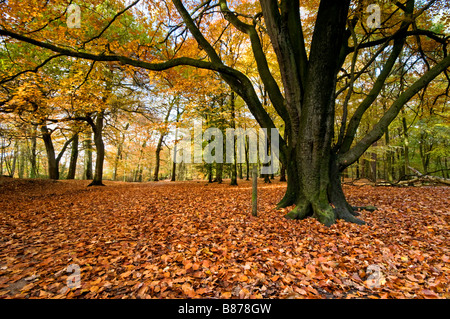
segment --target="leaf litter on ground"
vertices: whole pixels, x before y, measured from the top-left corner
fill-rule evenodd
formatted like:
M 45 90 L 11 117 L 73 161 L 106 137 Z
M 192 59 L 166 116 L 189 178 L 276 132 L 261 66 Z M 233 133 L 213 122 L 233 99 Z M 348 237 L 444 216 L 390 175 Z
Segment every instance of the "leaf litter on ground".
M 343 186 L 350 204 L 357 206 L 376 205 L 376 212 L 362 211 L 360 217 L 368 223 L 362 226 L 340 221 L 330 227 L 325 227 L 313 219 L 294 221 L 283 218 L 289 209 L 275 210 L 276 204 L 283 196 L 287 184 L 275 181 L 270 184 L 258 184 L 258 217 L 251 216 L 251 182 L 239 180 L 239 186 L 224 184 L 209 184 L 204 181 L 141 183 L 106 182 L 107 187 L 86 187 L 87 181 L 57 181 L 0 179 L 0 298 L 284 298 L 449 298 L 450 267 L 449 236 L 450 187 L 401 187 Z M 68 288 L 68 282 L 79 275 L 80 287 Z M 79 265 L 79 274 L 66 271 L 71 264 Z

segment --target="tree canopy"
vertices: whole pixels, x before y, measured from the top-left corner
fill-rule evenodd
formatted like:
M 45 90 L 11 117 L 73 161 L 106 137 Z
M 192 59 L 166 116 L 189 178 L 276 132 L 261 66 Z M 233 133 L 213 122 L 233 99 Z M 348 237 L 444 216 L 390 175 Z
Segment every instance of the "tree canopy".
M 424 173 L 430 172 L 430 157 L 435 157 L 435 168 L 448 176 L 448 99 L 450 86 L 448 45 L 449 41 L 449 2 L 441 0 L 378 1 L 374 4 L 364 0 L 279 1 L 271 0 L 249 1 L 212 1 L 92 0 L 77 4 L 72 1 L 0 1 L 1 71 L 0 111 L 10 126 L 28 125 L 31 136 L 41 135 L 47 151 L 49 175 L 58 179 L 58 164 L 69 144 L 80 134 L 84 135 L 87 157 L 91 138 L 96 148 L 96 166 L 92 184 L 102 185 L 104 159 L 110 140 L 116 149 L 114 164 L 116 177 L 125 139 L 125 132 L 136 132 L 134 156 L 138 165 L 133 168 L 135 177 L 142 176 L 145 151 L 153 138 L 159 166 L 159 156 L 170 122 L 177 126 L 202 116 L 213 127 L 211 114 L 227 126 L 237 125 L 239 116 L 246 125 L 280 129 L 280 160 L 288 176 L 287 192 L 277 207 L 296 206 L 286 217 L 299 220 L 311 216 L 328 226 L 339 219 L 362 224 L 342 192 L 340 177 L 362 159 L 376 163 L 376 156 L 381 153 L 388 159 L 383 172 L 387 180 L 408 175 L 416 150 Z M 55 152 L 52 140 L 59 139 L 60 152 Z M 12 133 L 15 129 L 2 123 L 2 129 Z M 236 176 L 238 167 L 233 163 L 230 171 Z M 404 170 L 393 174 L 395 163 Z M 402 164 L 395 160 L 399 148 Z M 148 132 L 156 128 L 158 138 Z M 156 180 L 160 170 L 155 170 Z

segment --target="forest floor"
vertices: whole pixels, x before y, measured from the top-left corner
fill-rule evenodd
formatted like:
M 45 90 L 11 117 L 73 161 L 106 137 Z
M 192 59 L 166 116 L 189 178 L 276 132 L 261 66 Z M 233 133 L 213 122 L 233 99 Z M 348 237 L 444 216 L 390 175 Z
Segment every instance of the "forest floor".
M 283 217 L 288 210 L 274 210 L 275 204 L 282 198 L 286 183 L 259 184 L 259 217 L 251 217 L 251 182 L 239 180 L 239 186 L 209 184 L 204 181 L 131 183 L 105 181 L 106 187 L 86 187 L 88 181 L 55 181 L 0 178 L 0 298 L 450 298 L 450 253 L 449 249 L 450 227 L 450 187 L 402 187 L 343 186 L 349 201 L 354 206 L 375 205 L 379 209 L 374 212 L 362 211 L 360 217 L 368 223 L 360 226 L 340 221 L 330 227 L 325 227 L 314 220 L 290 221 Z M 78 280 L 80 287 L 68 288 Z

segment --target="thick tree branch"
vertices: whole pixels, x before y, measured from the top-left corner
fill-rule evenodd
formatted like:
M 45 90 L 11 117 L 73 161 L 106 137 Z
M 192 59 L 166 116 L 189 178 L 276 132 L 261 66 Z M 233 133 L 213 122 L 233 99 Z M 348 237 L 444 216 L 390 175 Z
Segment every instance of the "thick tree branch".
M 297 136 L 304 92 L 304 86 L 306 82 L 306 69 L 302 69 L 299 56 L 302 49 L 294 46 L 301 45 L 299 35 L 289 28 L 293 24 L 292 20 L 296 18 L 289 15 L 285 5 L 281 13 L 278 7 L 278 2 L 273 0 L 261 0 L 260 2 L 268 33 L 275 53 L 277 57 L 284 89 L 286 108 L 288 112 L 292 131 L 290 135 L 295 142 Z M 299 19 L 295 27 L 298 28 L 301 24 Z M 299 6 L 297 6 L 297 11 L 299 10 Z
M 401 29 L 392 35 L 382 38 L 364 43 L 360 44 L 358 48 L 367 48 L 376 46 L 392 40 L 403 38 L 411 36 L 426 36 L 435 41 L 441 44 L 446 44 L 450 37 L 427 30 L 420 29 L 407 31 L 403 33 L 401 31 Z M 355 47 L 349 47 L 347 50 L 347 54 L 353 52 L 355 49 Z
M 403 49 L 406 40 L 404 36 L 394 40 L 394 45 L 391 53 L 387 61 L 384 65 L 371 90 L 367 96 L 358 107 L 349 122 L 347 132 L 342 142 L 342 145 L 336 145 L 340 149 L 340 153 L 344 153 L 348 151 L 352 144 L 363 115 L 378 97 L 398 58 Z M 409 0 L 407 4 L 407 17 L 409 17 L 413 14 L 414 6 L 414 0 Z M 401 24 L 400 30 L 404 30 L 400 34 L 404 34 L 411 23 L 407 19 Z
M 233 76 L 236 76 L 239 72 L 220 63 L 216 63 L 185 57 L 178 58 L 159 63 L 152 63 L 127 57 L 118 55 L 93 54 L 64 48 L 45 42 L 44 42 L 27 37 L 8 30 L 0 29 L 0 35 L 4 36 L 8 36 L 15 39 L 32 44 L 36 46 L 50 50 L 59 53 L 62 55 L 95 61 L 102 62 L 116 62 L 142 68 L 153 71 L 163 71 L 178 66 L 191 66 L 215 71 Z
M 254 55 L 260 77 L 267 91 L 275 109 L 280 116 L 285 122 L 289 121 L 289 116 L 286 110 L 284 98 L 276 81 L 270 71 L 265 53 L 264 53 L 260 39 L 254 25 L 250 25 L 242 22 L 235 14 L 231 12 L 227 5 L 226 0 L 219 0 L 221 10 L 225 17 L 235 28 L 249 36 L 251 43 L 253 54 Z

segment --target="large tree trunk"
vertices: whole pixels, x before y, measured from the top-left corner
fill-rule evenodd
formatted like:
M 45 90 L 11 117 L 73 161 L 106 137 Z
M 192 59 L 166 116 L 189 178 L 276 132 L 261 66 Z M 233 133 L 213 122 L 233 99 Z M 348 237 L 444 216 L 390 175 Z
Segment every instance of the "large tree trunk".
M 290 136 L 290 147 L 287 152 L 288 188 L 286 195 L 279 206 L 284 206 L 294 203 L 296 207 L 285 217 L 291 219 L 301 219 L 311 216 L 323 224 L 328 226 L 334 223 L 336 219 L 343 219 L 360 224 L 364 223 L 353 216 L 353 210 L 346 200 L 342 189 L 339 169 L 335 152 L 331 147 L 334 133 L 335 93 L 336 76 L 339 66 L 339 53 L 342 43 L 348 7 L 348 1 L 321 1 L 311 46 L 309 62 L 306 81 L 302 91 L 302 86 L 294 87 L 289 83 L 288 78 L 296 78 L 296 70 L 284 69 L 285 85 L 290 85 L 289 90 L 290 94 L 286 101 L 289 108 L 298 108 L 297 104 L 301 104 L 301 114 L 298 127 L 294 126 Z

